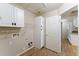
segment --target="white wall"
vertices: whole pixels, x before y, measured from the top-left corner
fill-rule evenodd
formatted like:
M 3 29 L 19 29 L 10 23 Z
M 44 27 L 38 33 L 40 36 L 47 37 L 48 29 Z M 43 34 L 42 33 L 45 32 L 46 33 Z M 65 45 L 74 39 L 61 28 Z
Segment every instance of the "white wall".
M 29 42 L 33 42 L 34 36 L 34 21 L 35 15 L 26 10 L 24 10 L 24 28 L 1 28 L 0 26 L 0 55 L 6 55 L 4 56 L 9 55 L 16 55 L 23 51 L 24 49 L 28 49 L 28 44 Z M 13 33 L 16 33 L 20 35 L 18 36 L 17 34 L 14 38 L 13 36 Z
M 78 23 L 78 56 L 79 54 L 79 3 L 78 6 L 78 21 L 77 19 Z

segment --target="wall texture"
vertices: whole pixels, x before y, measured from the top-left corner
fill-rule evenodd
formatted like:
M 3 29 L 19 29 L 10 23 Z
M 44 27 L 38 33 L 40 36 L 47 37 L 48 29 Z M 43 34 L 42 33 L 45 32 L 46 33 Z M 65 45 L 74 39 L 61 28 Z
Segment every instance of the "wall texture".
M 29 42 L 33 42 L 34 36 L 33 38 L 34 30 L 34 21 L 35 15 L 26 10 L 24 12 L 24 28 L 4 28 L 0 27 L 0 55 L 6 55 L 4 56 L 9 55 L 16 55 L 24 50 L 29 48 L 28 44 Z M 15 36 L 15 34 L 16 34 L 16 35 Z

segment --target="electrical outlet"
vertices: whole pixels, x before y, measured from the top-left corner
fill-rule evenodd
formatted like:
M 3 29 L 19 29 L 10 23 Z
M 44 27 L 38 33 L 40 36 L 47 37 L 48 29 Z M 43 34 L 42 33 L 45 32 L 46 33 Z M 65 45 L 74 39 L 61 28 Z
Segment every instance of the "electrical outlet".
M 29 49 L 33 44 L 32 42 L 29 42 L 28 45 Z
M 12 37 L 19 36 L 19 33 L 13 33 L 12 35 L 14 36 Z
M 33 42 L 30 42 L 31 45 Z
M 32 47 L 31 46 L 30 42 L 29 44 L 28 42 L 28 48 Z

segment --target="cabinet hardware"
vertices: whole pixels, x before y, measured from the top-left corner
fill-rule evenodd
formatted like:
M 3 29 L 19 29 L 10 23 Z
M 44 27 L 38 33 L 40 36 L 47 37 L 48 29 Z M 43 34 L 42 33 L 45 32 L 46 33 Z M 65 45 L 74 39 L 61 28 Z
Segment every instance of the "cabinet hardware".
M 16 25 L 16 23 L 13 24 Z
M 16 23 L 12 23 L 12 25 L 16 25 Z
M 41 26 L 42 28 L 42 25 Z
M 42 29 L 41 30 L 42 32 Z

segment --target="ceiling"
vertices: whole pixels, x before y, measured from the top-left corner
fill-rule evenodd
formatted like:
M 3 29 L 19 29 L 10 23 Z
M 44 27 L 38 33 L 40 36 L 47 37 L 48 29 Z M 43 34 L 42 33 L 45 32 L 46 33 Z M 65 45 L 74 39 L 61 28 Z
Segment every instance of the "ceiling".
M 78 16 L 78 6 L 76 6 L 72 8 L 61 15 L 62 17 L 63 18 L 73 16 Z
M 61 6 L 62 6 L 63 3 L 16 3 L 16 5 L 23 7 L 25 9 L 26 9 L 35 14 L 41 14 L 55 10 Z

